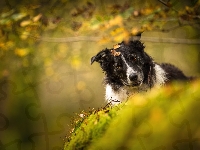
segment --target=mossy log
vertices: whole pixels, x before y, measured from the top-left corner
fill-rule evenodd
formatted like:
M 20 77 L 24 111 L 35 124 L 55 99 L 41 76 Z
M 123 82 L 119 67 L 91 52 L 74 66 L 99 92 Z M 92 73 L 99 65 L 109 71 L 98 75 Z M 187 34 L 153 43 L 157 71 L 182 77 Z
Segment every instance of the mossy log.
M 195 81 L 190 83 L 175 83 L 159 89 L 153 89 L 150 91 L 145 93 L 137 94 L 130 98 L 126 103 L 104 109 L 98 111 L 94 111 L 82 118 L 75 124 L 75 128 L 69 139 L 65 144 L 64 150 L 141 150 L 169 150 L 173 149 L 180 150 L 195 150 L 200 149 L 200 81 Z

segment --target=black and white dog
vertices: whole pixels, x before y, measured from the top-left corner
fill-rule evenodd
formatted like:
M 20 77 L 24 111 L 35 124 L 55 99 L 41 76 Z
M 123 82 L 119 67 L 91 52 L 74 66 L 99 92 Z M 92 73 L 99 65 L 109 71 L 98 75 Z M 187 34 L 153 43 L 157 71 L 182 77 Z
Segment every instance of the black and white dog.
M 142 91 L 146 91 L 151 88 L 157 86 L 161 86 L 165 84 L 174 80 L 189 80 L 190 78 L 185 76 L 180 69 L 170 64 L 165 63 L 159 64 L 154 61 L 145 51 L 144 53 L 144 48 L 143 42 L 142 44 L 138 38 L 138 40 L 134 40 L 127 42 L 129 43 L 124 42 L 117 44 L 113 48 L 109 49 L 105 49 L 101 51 L 96 55 L 91 58 L 91 65 L 95 61 L 99 63 L 102 69 L 105 73 L 105 77 L 104 81 L 106 86 L 106 95 L 105 97 L 108 102 L 115 104 L 123 101 L 127 99 L 131 95 L 138 92 Z

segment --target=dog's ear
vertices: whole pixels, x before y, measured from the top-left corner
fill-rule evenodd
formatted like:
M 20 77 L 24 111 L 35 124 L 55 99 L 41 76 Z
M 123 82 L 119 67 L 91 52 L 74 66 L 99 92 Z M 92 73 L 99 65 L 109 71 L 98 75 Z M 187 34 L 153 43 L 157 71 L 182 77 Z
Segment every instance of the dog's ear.
M 103 71 L 104 71 L 108 74 L 113 69 L 114 59 L 114 55 L 112 55 L 111 49 L 106 49 L 99 52 L 99 53 L 91 58 L 91 63 L 92 65 L 94 61 L 95 63 L 95 61 L 99 63 Z
M 110 56 L 111 58 L 111 53 L 109 49 L 104 49 L 106 50 L 103 50 L 98 53 L 96 54 L 98 55 L 93 56 L 91 59 L 91 66 L 95 61 L 101 64 L 103 61 L 109 60 Z

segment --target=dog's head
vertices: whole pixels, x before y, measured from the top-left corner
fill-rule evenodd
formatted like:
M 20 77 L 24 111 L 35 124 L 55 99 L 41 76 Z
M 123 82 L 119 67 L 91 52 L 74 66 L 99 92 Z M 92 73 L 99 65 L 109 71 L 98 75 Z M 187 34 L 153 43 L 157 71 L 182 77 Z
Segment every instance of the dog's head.
M 91 64 L 96 61 L 96 62 L 100 63 L 100 65 L 102 69 L 105 73 L 107 77 L 108 78 L 114 82 L 120 84 L 118 85 L 123 85 L 135 87 L 141 86 L 143 84 L 147 84 L 151 86 L 152 82 L 149 76 L 153 73 L 153 69 L 152 68 L 154 64 L 150 56 L 145 53 L 143 44 L 138 40 L 133 40 L 135 41 L 129 41 L 128 43 L 124 42 L 120 43 L 116 45 L 111 49 L 107 49 L 107 48 L 101 51 L 96 55 L 91 58 Z

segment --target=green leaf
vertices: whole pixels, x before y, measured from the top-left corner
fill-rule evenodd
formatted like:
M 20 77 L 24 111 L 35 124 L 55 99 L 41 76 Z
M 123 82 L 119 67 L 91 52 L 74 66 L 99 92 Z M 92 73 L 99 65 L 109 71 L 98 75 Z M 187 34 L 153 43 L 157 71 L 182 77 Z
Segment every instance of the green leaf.
M 2 13 L 0 17 L 3 18 L 7 17 L 14 13 L 14 10 L 10 10 L 9 12 L 3 13 Z
M 11 20 L 6 18 L 7 19 L 1 19 L 0 21 L 0 25 L 7 25 L 11 23 Z
M 16 13 L 18 14 L 14 14 L 10 17 L 15 21 L 17 21 L 25 17 L 26 16 L 28 15 L 25 13 Z
M 128 19 L 132 14 L 134 10 L 133 7 L 131 7 L 128 9 L 123 13 L 121 15 L 124 19 Z

